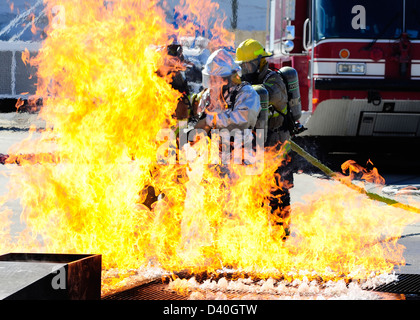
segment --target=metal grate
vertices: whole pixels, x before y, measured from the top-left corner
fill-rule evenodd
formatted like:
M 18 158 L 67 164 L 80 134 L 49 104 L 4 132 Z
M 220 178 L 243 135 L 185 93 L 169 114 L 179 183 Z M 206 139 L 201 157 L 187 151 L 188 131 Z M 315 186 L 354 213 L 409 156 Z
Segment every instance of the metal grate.
M 184 295 L 181 294 L 168 289 L 168 280 L 158 279 L 145 284 L 106 296 L 101 298 L 104 300 L 187 300 L 189 297 L 189 293 Z M 412 274 L 398 274 L 398 280 L 379 286 L 370 290 L 377 292 L 387 294 L 414 295 L 410 297 L 404 297 L 387 296 L 393 299 L 411 299 L 420 297 L 420 275 Z M 228 299 L 240 299 L 243 297 L 243 293 L 232 293 L 234 292 L 225 294 Z M 261 294 L 261 298 L 269 298 L 270 295 Z M 217 291 L 209 290 L 216 294 Z
M 394 293 L 403 294 L 413 294 L 420 295 L 420 275 L 416 274 L 398 274 L 398 280 L 394 281 L 390 283 L 379 286 L 372 291 Z
M 150 282 L 121 292 L 119 292 L 103 297 L 102 300 L 188 300 L 188 295 L 184 296 L 176 293 L 167 289 L 168 284 L 159 279 Z
M 154 281 L 123 291 L 112 294 L 102 297 L 102 300 L 189 300 L 191 292 L 187 291 L 185 295 L 176 292 L 168 289 L 168 283 L 162 282 L 162 280 L 154 280 Z M 224 296 L 230 300 L 238 300 L 243 298 L 245 294 L 240 292 L 224 292 Z M 254 293 L 255 296 L 258 296 L 262 299 L 269 299 L 274 295 L 266 294 Z M 208 290 L 205 292 L 198 290 L 198 292 L 205 293 L 210 293 L 217 294 L 218 290 Z

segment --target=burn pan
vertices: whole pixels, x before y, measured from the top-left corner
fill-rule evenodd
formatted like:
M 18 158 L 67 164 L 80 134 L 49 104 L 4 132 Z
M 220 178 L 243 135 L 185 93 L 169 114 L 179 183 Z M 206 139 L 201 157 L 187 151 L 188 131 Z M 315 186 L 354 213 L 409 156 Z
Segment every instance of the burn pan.
M 0 300 L 99 300 L 101 296 L 101 255 L 91 254 L 60 254 L 38 253 L 10 253 L 0 256 Z

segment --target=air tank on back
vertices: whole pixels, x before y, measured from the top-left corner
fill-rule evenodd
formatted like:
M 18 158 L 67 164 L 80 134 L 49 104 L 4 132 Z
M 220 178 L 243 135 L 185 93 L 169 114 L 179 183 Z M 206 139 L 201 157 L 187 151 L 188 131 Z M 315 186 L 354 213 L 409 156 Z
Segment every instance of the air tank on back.
M 258 93 L 260 98 L 261 110 L 258 116 L 257 121 L 255 127 L 255 129 L 263 129 L 264 131 L 264 142 L 265 142 L 267 138 L 268 128 L 268 116 L 269 98 L 269 94 L 267 90 L 265 89 L 263 85 L 253 85 L 253 87 L 257 93 Z
M 292 115 L 293 121 L 298 121 L 302 114 L 302 110 L 300 92 L 299 88 L 298 73 L 294 68 L 286 66 L 287 67 L 282 67 L 279 71 L 286 85 L 288 96 L 289 105 Z

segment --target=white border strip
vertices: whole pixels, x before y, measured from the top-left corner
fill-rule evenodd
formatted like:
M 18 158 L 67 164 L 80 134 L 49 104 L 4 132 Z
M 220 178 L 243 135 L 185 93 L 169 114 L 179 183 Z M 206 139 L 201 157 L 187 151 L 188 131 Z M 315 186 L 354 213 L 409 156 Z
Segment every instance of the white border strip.
M 420 64 L 412 64 L 411 67 L 411 76 L 414 77 L 420 76 Z
M 345 75 L 338 75 L 320 74 L 316 74 L 318 75 L 314 75 L 314 79 L 329 79 L 333 78 L 348 79 L 383 79 L 386 77 L 382 76 L 371 76 L 361 75 L 357 76 Z
M 337 75 L 337 63 L 335 62 L 316 62 L 315 60 L 314 67 L 314 76 L 321 75 Z M 385 63 L 366 63 L 366 74 L 364 75 L 359 75 L 359 77 L 364 76 L 380 76 L 384 77 L 385 75 Z M 354 60 L 353 61 L 349 60 L 348 62 L 346 59 L 345 63 L 352 63 Z M 345 61 L 337 61 L 339 62 L 343 62 Z
M 331 58 L 315 58 L 317 59 L 314 59 L 315 64 L 317 62 L 360 62 L 379 63 L 384 63 L 387 61 L 384 59 L 379 60 L 377 61 L 368 61 L 371 59 L 349 59 Z M 420 63 L 420 60 L 419 61 Z
M 357 39 L 337 38 L 331 38 L 329 39 L 324 39 L 317 42 L 316 41 L 315 47 L 319 45 L 321 45 L 325 43 L 370 43 L 374 41 L 376 39 Z M 379 39 L 374 42 L 376 43 L 395 43 L 399 41 L 399 39 Z M 420 40 L 410 40 L 411 43 L 420 43 Z

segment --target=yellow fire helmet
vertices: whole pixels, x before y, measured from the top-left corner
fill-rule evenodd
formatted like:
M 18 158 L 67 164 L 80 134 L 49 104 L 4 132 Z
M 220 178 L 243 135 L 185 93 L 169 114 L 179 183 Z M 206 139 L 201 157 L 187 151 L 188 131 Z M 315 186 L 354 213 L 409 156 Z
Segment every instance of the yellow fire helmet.
M 239 63 L 248 62 L 257 59 L 259 56 L 264 57 L 269 57 L 273 55 L 272 53 L 266 51 L 264 47 L 261 43 L 256 40 L 252 39 L 248 39 L 244 41 L 238 46 L 238 47 L 236 51 L 236 60 L 235 62 L 241 64 Z

